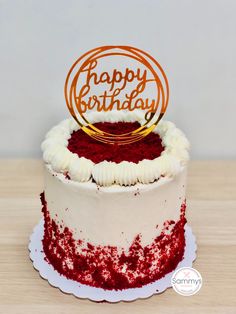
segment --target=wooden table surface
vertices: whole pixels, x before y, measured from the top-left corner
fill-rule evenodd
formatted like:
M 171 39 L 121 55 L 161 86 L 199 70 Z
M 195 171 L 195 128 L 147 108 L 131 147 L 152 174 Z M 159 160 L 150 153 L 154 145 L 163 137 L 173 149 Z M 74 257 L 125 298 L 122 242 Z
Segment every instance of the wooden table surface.
M 117 304 L 99 303 L 78 299 L 71 295 L 67 295 L 52 287 L 40 277 L 37 271 L 33 269 L 27 248 L 30 234 L 41 217 L 39 195 L 43 188 L 42 163 L 38 160 L 28 160 L 1 160 L 0 167 L 0 313 L 8 314 L 13 313 L 52 313 L 56 314 L 63 313 L 138 313 L 198 313 L 202 314 L 207 313 L 236 313 L 236 161 L 195 161 L 190 163 L 187 194 L 188 208 L 187 217 L 197 238 L 198 249 L 197 258 L 193 266 L 201 273 L 203 280 L 203 286 L 199 293 L 190 297 L 184 297 L 175 293 L 172 288 L 160 295 L 157 295 L 145 300 L 140 300 L 133 302 L 121 302 Z

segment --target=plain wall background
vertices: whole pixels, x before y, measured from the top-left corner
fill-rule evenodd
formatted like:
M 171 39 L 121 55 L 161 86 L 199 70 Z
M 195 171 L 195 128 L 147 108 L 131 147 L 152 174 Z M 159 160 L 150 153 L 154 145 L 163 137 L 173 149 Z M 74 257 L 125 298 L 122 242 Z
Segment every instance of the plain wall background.
M 95 1 L 61 0 L 8 0 L 4 1 L 0 0 L 0 87 L 1 91 L 0 106 L 0 157 L 41 157 L 40 145 L 47 130 L 52 126 L 69 115 L 64 99 L 63 91 L 65 78 L 70 67 L 76 58 L 88 50 L 101 45 L 120 44 L 138 47 L 152 54 L 161 64 L 165 70 L 169 79 L 171 96 L 165 119 L 171 120 L 186 133 L 192 145 L 192 158 L 210 159 L 236 158 L 235 136 L 236 132 L 236 41 L 236 0 L 222 0 L 164 0 L 160 1 L 142 0 L 99 0 Z

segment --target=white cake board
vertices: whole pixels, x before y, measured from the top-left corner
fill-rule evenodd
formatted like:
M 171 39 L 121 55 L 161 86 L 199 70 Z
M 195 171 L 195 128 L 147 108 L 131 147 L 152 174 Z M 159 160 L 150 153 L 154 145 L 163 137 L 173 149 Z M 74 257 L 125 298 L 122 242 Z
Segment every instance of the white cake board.
M 106 290 L 81 284 L 73 280 L 68 279 L 64 276 L 59 274 L 45 259 L 45 255 L 43 251 L 42 242 L 44 230 L 44 220 L 42 219 L 34 229 L 30 238 L 30 242 L 28 247 L 30 252 L 30 258 L 33 262 L 34 268 L 39 271 L 40 276 L 44 279 L 48 280 L 49 284 L 65 293 L 72 294 L 77 297 L 83 299 L 87 298 L 93 301 L 107 301 L 112 303 L 122 301 L 133 301 L 140 298 L 147 298 L 155 294 L 159 294 L 161 293 L 171 286 L 171 277 L 175 270 L 173 272 L 169 273 L 162 278 L 152 283 L 146 285 L 140 288 L 133 288 L 122 290 Z M 183 260 L 178 265 L 176 269 L 183 267 L 191 267 L 196 257 L 196 250 L 197 248 L 194 236 L 190 227 L 186 224 L 185 228 L 186 246 Z

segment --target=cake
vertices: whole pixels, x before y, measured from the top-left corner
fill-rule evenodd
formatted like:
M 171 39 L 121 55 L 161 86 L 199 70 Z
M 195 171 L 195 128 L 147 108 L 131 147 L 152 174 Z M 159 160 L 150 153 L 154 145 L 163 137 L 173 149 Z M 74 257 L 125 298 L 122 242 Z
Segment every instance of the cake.
M 71 118 L 63 121 L 50 130 L 42 144 L 45 179 L 45 189 L 41 195 L 44 229 L 43 248 L 47 262 L 51 264 L 56 271 L 67 278 L 89 286 L 112 290 L 117 290 L 141 287 L 157 280 L 174 270 L 183 258 L 185 247 L 186 201 L 185 197 L 187 164 L 189 159 L 189 143 L 184 134 L 172 122 L 160 121 L 153 131 L 140 141 L 125 145 L 113 145 L 99 142 L 84 133 L 76 122 Z M 106 114 L 95 112 L 90 115 L 90 122 L 108 132 L 122 134 L 136 129 L 140 122 L 140 117 L 134 112 L 117 111 Z

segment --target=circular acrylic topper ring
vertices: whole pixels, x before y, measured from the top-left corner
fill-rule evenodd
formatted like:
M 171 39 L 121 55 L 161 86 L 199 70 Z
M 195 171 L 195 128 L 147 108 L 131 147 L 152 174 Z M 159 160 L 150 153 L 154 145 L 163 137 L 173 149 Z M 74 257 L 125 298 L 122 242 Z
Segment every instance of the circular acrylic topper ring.
M 169 90 L 167 78 L 160 64 L 151 56 L 145 52 L 139 49 L 127 46 L 105 46 L 93 49 L 81 56 L 72 66 L 67 76 L 65 84 L 65 96 L 67 105 L 70 112 L 73 117 L 84 131 L 93 138 L 99 141 L 112 144 L 128 144 L 139 140 L 150 133 L 155 127 L 165 113 L 167 107 L 169 96 Z M 109 117 L 109 112 L 114 110 L 127 112 L 137 111 L 140 117 L 141 125 L 136 129 L 130 132 L 123 134 L 114 134 L 105 132 L 89 122 L 89 112 L 94 111 L 101 112 Z

